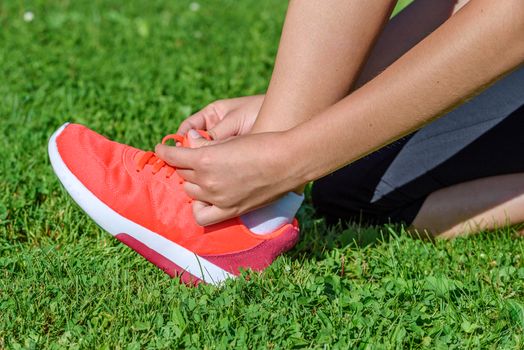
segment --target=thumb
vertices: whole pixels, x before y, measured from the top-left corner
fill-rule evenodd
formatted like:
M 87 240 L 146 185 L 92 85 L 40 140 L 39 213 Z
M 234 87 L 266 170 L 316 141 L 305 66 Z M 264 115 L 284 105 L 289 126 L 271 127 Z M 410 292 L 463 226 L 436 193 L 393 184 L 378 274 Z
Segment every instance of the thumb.
M 188 140 L 190 148 L 199 148 L 205 146 L 207 146 L 213 144 L 213 141 L 208 140 L 201 136 L 200 133 L 193 129 L 192 129 L 188 131 Z

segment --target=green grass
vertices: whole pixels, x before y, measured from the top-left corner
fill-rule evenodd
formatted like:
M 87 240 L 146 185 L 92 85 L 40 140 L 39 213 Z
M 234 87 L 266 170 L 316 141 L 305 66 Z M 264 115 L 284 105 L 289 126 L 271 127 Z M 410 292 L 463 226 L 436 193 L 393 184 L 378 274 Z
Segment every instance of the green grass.
M 203 1 L 198 11 L 191 11 L 189 1 L 18 1 L 1 1 L 0 7 L 0 348 L 130 348 L 315 348 L 426 348 L 430 349 L 499 348 L 516 349 L 524 347 L 524 243 L 511 229 L 448 242 L 429 243 L 409 238 L 401 229 L 389 227 L 373 228 L 327 229 L 321 219 L 315 219 L 308 203 L 300 213 L 303 229 L 300 244 L 263 273 L 227 282 L 223 288 L 208 286 L 189 288 L 168 277 L 95 226 L 69 199 L 52 173 L 46 153 L 46 141 L 53 130 L 67 120 L 86 124 L 111 138 L 143 148 L 150 148 L 167 132 L 174 131 L 183 117 L 216 99 L 263 92 L 270 75 L 286 4 L 282 0 Z M 23 21 L 24 11 L 34 12 L 33 22 Z

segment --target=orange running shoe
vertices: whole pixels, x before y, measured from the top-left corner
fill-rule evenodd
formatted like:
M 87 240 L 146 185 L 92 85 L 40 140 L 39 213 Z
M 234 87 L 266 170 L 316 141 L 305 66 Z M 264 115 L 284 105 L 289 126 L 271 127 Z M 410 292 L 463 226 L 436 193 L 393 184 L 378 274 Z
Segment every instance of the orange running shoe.
M 147 152 L 109 140 L 82 125 L 66 123 L 51 136 L 48 147 L 51 164 L 56 175 L 73 199 L 97 224 L 171 276 L 178 277 L 185 283 L 194 284 L 202 282 L 217 284 L 240 273 L 239 269 L 262 270 L 271 264 L 277 256 L 293 247 L 298 240 L 299 232 L 297 220 L 268 235 L 255 235 L 237 217 L 218 224 L 202 227 L 195 222 L 192 212 L 191 200 L 183 189 L 183 180 L 173 168 L 160 159 L 152 152 Z M 162 142 L 172 139 L 187 147 L 187 138 L 177 135 L 167 135 Z

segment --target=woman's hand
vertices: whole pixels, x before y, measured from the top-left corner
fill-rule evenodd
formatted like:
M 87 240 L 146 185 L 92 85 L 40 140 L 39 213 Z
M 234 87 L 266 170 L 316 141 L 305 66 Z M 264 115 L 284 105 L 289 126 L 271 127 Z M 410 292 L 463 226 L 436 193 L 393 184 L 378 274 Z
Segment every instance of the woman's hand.
M 275 200 L 282 194 L 291 190 L 304 182 L 297 175 L 299 167 L 295 158 L 293 142 L 284 132 L 255 134 L 236 137 L 226 141 L 208 141 L 202 138 L 192 129 L 188 134 L 195 148 L 172 147 L 158 144 L 155 151 L 157 155 L 171 165 L 177 168 L 177 173 L 186 180 L 184 187 L 187 194 L 194 199 L 193 206 L 193 212 L 197 223 L 203 226 L 223 221 L 229 218 L 235 217 Z
M 180 126 L 177 132 L 179 134 L 185 134 L 191 129 L 197 129 L 206 130 L 214 140 L 223 140 L 233 136 L 243 135 L 249 133 L 257 117 L 264 100 L 264 95 L 256 95 L 215 101 L 196 113 L 186 119 Z

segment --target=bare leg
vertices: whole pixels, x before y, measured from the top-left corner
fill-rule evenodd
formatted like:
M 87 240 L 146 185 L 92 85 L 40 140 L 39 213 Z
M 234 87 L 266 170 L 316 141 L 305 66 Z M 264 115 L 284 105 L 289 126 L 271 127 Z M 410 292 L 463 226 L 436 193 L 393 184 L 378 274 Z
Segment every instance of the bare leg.
M 451 238 L 461 235 L 468 235 L 483 230 L 491 230 L 524 222 L 524 173 L 497 176 L 475 180 L 441 189 L 433 193 L 427 198 L 413 222 L 411 230 L 429 234 L 434 237 Z
M 291 0 L 288 9 L 273 73 L 265 99 L 252 131 L 252 133 L 287 130 L 309 119 L 314 115 L 335 103 L 347 95 L 355 81 L 364 61 L 392 10 L 395 1 L 389 0 L 368 1 L 348 0 L 313 0 L 307 1 Z
M 440 1 L 426 0 L 416 0 L 386 24 L 382 33 L 381 29 L 392 11 L 394 1 L 356 1 L 340 0 L 327 3 L 322 1 L 290 2 L 273 74 L 264 102 L 252 131 L 252 133 L 284 130 L 294 127 L 340 100 L 351 91 L 365 84 L 441 25 L 468 0 L 444 0 Z

